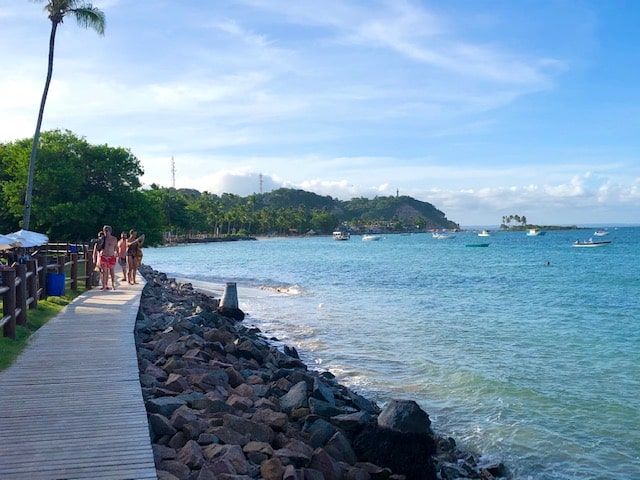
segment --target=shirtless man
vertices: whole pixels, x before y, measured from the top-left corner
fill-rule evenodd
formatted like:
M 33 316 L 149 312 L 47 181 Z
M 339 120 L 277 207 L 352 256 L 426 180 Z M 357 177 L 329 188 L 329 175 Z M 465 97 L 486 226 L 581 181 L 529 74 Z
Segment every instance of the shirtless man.
M 115 267 L 118 257 L 118 239 L 112 235 L 112 228 L 108 225 L 103 226 L 104 238 L 104 248 L 100 254 L 99 263 L 102 275 L 102 286 L 101 290 L 108 290 L 108 281 L 110 276 L 112 280 L 112 289 L 115 290 Z

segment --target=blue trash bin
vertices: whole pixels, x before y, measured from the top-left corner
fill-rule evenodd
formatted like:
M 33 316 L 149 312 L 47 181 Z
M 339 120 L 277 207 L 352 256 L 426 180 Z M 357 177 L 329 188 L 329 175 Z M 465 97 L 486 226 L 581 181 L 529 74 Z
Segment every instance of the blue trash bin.
M 47 295 L 52 296 L 60 296 L 64 293 L 65 285 L 65 274 L 47 273 Z

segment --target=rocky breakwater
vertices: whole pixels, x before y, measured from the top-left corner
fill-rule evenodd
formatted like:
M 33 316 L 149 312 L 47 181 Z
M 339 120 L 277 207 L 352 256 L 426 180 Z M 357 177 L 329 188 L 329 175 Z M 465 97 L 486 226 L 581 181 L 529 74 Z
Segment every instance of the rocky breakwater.
M 136 331 L 141 386 L 146 406 L 157 473 L 160 480 L 251 480 L 418 480 L 470 478 L 492 479 L 506 474 L 501 464 L 481 466 L 474 456 L 459 450 L 453 439 L 433 434 L 427 413 L 411 400 L 392 400 L 382 410 L 373 402 L 338 383 L 331 373 L 310 371 L 292 347 L 277 348 L 257 330 L 219 314 L 217 300 L 144 266 L 141 271 L 147 281 L 142 296 Z

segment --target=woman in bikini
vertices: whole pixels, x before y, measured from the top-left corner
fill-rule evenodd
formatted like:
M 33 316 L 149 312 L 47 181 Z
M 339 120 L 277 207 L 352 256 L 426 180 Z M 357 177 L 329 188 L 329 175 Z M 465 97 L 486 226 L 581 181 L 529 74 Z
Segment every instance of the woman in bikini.
M 136 278 L 137 270 L 140 265 L 139 259 L 141 258 L 140 252 L 141 246 L 144 240 L 144 234 L 139 237 L 136 237 L 136 230 L 131 230 L 127 239 L 127 246 L 126 255 L 128 267 L 128 272 L 127 277 L 129 284 L 136 284 Z

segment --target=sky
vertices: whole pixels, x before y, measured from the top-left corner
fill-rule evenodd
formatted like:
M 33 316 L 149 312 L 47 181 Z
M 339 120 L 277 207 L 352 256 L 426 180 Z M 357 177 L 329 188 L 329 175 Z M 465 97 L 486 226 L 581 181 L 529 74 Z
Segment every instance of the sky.
M 144 170 L 142 183 L 245 196 L 282 187 L 301 189 L 341 199 L 401 194 L 431 203 L 460 225 L 498 225 L 505 215 L 524 215 L 530 223 L 545 225 L 640 224 L 640 28 L 640 3 L 633 0 L 456 0 L 446 1 L 388 0 L 231 0 L 216 2 L 206 0 L 94 0 L 92 4 L 106 14 L 105 36 L 80 27 L 68 16 L 57 31 L 53 78 L 44 114 L 43 130 L 67 129 L 93 144 L 127 148 L 139 159 Z M 0 13 L 0 143 L 33 137 L 46 72 L 50 26 L 42 1 L 1 0 Z

